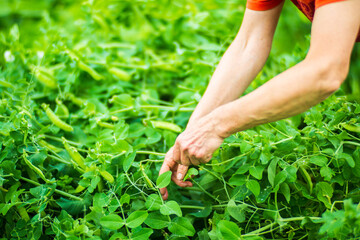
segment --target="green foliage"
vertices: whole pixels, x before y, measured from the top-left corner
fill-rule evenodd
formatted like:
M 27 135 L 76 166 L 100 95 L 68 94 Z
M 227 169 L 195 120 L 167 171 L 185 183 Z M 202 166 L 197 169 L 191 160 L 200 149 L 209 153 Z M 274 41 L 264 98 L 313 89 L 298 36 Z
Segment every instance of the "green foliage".
M 358 61 L 352 64 L 350 76 L 342 90 L 321 104 L 298 116 L 235 134 L 227 139 L 208 164 L 190 168 L 184 179 L 193 181 L 194 187 L 180 188 L 170 183 L 171 171 L 158 176 L 165 153 L 174 143 L 179 131 L 185 128 L 190 115 L 204 91 L 217 63 L 234 36 L 241 22 L 244 10 L 243 1 L 131 1 L 76 1 L 62 0 L 17 1 L 3 0 L 0 6 L 0 239 L 288 239 L 312 238 L 325 239 L 357 239 L 360 235 L 360 188 L 360 106 L 358 102 Z M 280 48 L 282 42 L 275 43 L 275 51 L 279 53 L 294 48 L 291 53 L 271 55 L 264 69 L 247 90 L 248 92 L 305 58 L 308 42 L 305 38 L 296 46 L 290 46 L 289 31 L 300 37 L 308 26 L 293 13 L 294 9 L 286 8 L 276 38 L 286 39 L 285 50 Z M 169 200 L 163 201 L 157 188 L 168 186 Z M 348 97 L 341 96 L 345 92 L 351 93 Z M 359 47 L 354 52 L 355 60 Z

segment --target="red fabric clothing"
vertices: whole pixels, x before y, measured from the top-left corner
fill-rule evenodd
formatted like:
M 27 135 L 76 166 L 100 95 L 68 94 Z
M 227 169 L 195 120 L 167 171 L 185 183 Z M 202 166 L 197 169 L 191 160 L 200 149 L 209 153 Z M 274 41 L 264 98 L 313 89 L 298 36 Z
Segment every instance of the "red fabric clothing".
M 291 0 L 304 15 L 312 22 L 316 9 L 327 4 L 333 3 L 335 2 L 346 1 L 344 0 Z M 248 0 L 247 3 L 247 8 L 258 11 L 264 11 L 269 10 L 277 6 L 283 2 L 285 0 Z M 360 30 L 359 28 L 358 39 L 357 37 L 357 42 L 360 42 Z

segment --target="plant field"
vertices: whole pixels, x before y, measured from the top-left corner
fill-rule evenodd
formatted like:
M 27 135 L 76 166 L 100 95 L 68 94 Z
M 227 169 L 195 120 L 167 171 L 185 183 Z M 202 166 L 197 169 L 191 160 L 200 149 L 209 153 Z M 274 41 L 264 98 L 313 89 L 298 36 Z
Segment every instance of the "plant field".
M 318 239 L 360 239 L 360 77 L 359 46 L 355 47 L 350 73 L 346 83 L 335 95 L 301 115 L 234 134 L 217 150 L 209 163 L 190 168 L 186 178 L 193 182 L 193 187 L 181 188 L 170 182 L 170 172 L 157 176 L 166 152 L 173 145 L 178 134 L 185 129 L 187 121 L 201 97 L 218 62 L 239 29 L 245 8 L 245 1 L 151 0 L 136 1 L 0 0 L 0 239 L 131 239 L 135 240 L 158 239 L 230 239 Z M 309 43 L 309 23 L 291 5 L 286 4 L 274 41 L 274 50 L 262 72 L 246 91 L 248 93 L 276 75 L 299 62 L 305 57 Z M 168 186 L 169 199 L 163 202 L 158 187 Z

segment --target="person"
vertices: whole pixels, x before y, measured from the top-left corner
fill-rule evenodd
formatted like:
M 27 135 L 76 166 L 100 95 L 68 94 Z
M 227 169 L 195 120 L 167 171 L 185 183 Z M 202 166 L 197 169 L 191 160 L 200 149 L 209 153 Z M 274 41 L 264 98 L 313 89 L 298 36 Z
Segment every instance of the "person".
M 347 76 L 349 69 L 351 53 L 355 43 L 359 39 L 360 17 L 360 0 L 292 0 L 295 4 L 312 22 L 310 47 L 305 59 L 296 65 L 278 75 L 247 95 L 240 97 L 250 83 L 257 75 L 263 67 L 270 52 L 274 34 L 283 5 L 285 0 L 248 0 L 240 30 L 220 61 L 201 100 L 196 107 L 190 118 L 186 128 L 177 138 L 174 144 L 167 153 L 159 174 L 172 170 L 172 180 L 180 187 L 192 186 L 191 182 L 183 180 L 189 166 L 209 162 L 213 153 L 221 145 L 224 139 L 234 133 L 248 129 L 258 125 L 275 121 L 296 115 L 323 101 L 338 89 Z M 163 187 L 160 191 L 164 200 L 168 199 L 168 191 Z

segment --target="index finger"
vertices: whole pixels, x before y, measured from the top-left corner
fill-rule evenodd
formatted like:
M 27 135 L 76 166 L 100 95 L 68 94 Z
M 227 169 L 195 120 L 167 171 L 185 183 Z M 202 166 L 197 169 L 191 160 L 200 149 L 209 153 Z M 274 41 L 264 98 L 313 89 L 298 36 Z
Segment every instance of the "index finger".
M 173 159 L 173 152 L 172 154 L 173 148 L 171 148 L 167 153 L 164 160 L 162 167 L 160 168 L 159 175 L 160 175 L 165 172 L 170 171 L 173 169 L 176 163 Z M 164 188 L 160 188 L 160 192 L 164 200 L 166 200 L 168 197 L 168 192 L 166 187 Z

